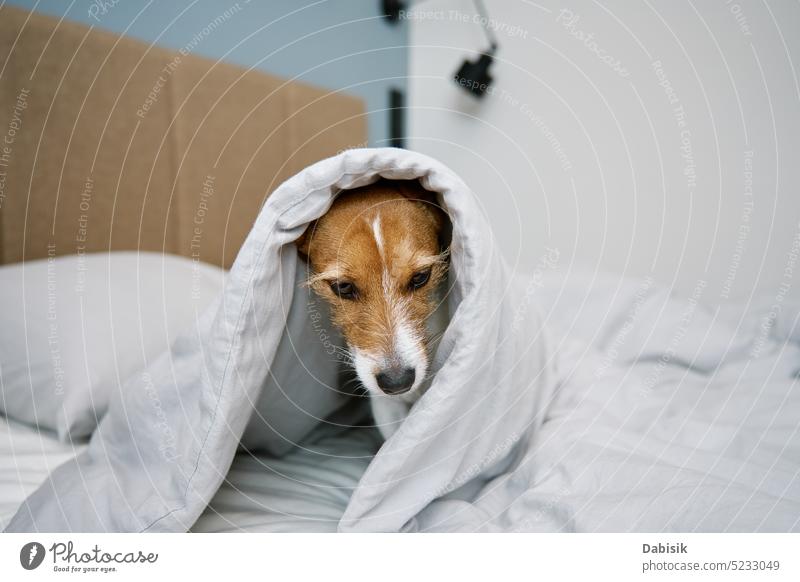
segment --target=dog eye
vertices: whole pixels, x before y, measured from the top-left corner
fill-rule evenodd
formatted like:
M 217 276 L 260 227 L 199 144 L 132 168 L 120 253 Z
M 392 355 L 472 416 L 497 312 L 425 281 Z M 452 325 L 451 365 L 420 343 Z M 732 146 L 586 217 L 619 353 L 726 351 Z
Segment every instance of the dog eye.
M 335 295 L 343 299 L 354 300 L 357 296 L 357 289 L 351 282 L 335 281 L 330 284 L 331 289 Z
M 429 280 L 431 272 L 429 270 L 415 273 L 411 278 L 409 283 L 409 287 L 412 291 L 420 288 L 427 284 Z

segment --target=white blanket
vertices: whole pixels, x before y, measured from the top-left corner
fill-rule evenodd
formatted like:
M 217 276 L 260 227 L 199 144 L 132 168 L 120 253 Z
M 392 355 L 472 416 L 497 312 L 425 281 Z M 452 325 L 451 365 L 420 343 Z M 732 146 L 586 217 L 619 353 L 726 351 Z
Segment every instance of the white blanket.
M 219 304 L 165 354 L 113 396 L 109 410 L 85 453 L 59 467 L 19 510 L 7 530 L 186 531 L 197 520 L 224 479 L 243 434 L 244 444 L 280 453 L 299 445 L 320 421 L 349 403 L 336 388 L 340 372 L 326 350 L 332 331 L 320 321 L 317 305 L 296 284 L 301 274 L 293 243 L 307 223 L 324 213 L 336 191 L 369 183 L 377 178 L 420 179 L 426 188 L 438 192 L 453 222 L 451 321 L 434 360 L 435 382 L 369 464 L 337 526 L 342 531 L 461 531 L 794 530 L 800 528 L 800 460 L 797 313 L 784 308 L 778 321 L 763 325 L 755 318 L 737 329 L 692 302 L 673 301 L 650 281 L 588 285 L 545 285 L 531 264 L 532 277 L 513 276 L 497 254 L 479 202 L 458 177 L 432 159 L 399 149 L 353 150 L 304 170 L 272 193 L 232 269 Z M 590 290 L 595 293 L 592 310 L 581 311 L 588 302 L 566 301 L 565 294 Z M 540 310 L 552 321 L 553 337 L 545 338 Z
M 544 424 L 532 436 L 519 463 L 460 504 L 434 501 L 409 526 L 422 531 L 462 530 L 471 531 L 683 532 L 704 531 L 729 532 L 800 531 L 800 306 L 783 303 L 777 314 L 772 300 L 740 320 L 740 308 L 730 310 L 735 317 L 703 308 L 701 298 L 676 299 L 650 278 L 635 280 L 579 272 L 568 275 L 546 274 L 533 293 L 551 331 L 551 348 L 559 353 L 557 397 L 549 407 Z

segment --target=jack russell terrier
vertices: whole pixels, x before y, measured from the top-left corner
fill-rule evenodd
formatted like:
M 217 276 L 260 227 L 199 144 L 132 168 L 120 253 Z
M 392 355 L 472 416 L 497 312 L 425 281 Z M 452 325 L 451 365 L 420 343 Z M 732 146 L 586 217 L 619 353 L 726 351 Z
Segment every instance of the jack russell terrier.
M 297 242 L 299 252 L 308 261 L 312 273 L 307 283 L 319 296 L 330 304 L 333 323 L 341 330 L 348 347 L 342 351 L 369 395 L 376 424 L 386 439 L 395 432 L 412 406 L 430 385 L 431 358 L 447 325 L 443 290 L 448 268 L 448 253 L 443 244 L 445 230 L 449 222 L 444 212 L 435 202 L 435 196 L 416 181 L 382 181 L 338 194 L 327 213 L 309 226 Z

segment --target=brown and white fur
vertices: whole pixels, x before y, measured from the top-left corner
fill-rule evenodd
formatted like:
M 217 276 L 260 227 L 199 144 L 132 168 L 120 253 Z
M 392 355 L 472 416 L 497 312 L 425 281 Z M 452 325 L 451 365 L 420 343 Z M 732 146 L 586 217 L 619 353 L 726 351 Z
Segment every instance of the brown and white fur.
M 387 439 L 398 427 L 411 406 L 428 387 L 432 356 L 436 343 L 446 327 L 446 314 L 441 304 L 448 263 L 442 240 L 446 219 L 444 212 L 435 204 L 433 195 L 421 187 L 417 181 L 384 181 L 340 193 L 326 214 L 310 225 L 297 243 L 300 253 L 308 259 L 312 273 L 307 282 L 318 295 L 330 304 L 333 322 L 341 331 L 347 344 L 346 353 L 359 379 L 369 394 L 376 424 Z

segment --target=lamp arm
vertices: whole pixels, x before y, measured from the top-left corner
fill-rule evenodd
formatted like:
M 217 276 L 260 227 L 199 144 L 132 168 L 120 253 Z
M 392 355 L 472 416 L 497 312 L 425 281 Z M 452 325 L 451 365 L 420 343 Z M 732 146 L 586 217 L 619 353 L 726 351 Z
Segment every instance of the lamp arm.
M 473 3 L 481 18 L 482 27 L 489 43 L 490 49 L 486 52 L 491 55 L 494 55 L 499 46 L 495 35 L 489 25 L 489 18 L 483 0 L 473 0 Z

